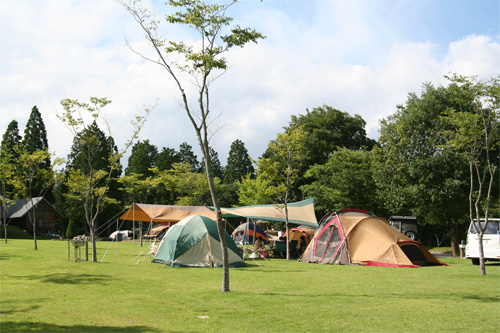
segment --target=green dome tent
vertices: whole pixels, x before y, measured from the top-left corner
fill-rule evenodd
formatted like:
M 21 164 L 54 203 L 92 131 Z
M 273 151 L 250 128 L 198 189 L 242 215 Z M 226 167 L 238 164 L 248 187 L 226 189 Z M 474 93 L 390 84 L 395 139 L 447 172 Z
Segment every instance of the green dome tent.
M 165 235 L 159 245 L 155 256 L 152 262 L 168 265 L 172 267 L 222 267 L 222 252 L 216 222 L 208 217 L 198 215 L 194 215 L 183 219 L 171 227 Z M 227 232 L 225 232 L 225 236 L 228 249 L 229 263 L 229 267 L 238 267 L 245 266 L 239 250 Z

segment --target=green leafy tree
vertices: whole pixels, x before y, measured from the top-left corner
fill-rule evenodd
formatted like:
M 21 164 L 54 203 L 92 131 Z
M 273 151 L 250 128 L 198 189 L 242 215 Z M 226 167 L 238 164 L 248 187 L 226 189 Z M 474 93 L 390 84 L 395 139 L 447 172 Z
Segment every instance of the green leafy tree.
M 485 221 L 484 225 L 480 223 L 473 223 L 479 241 L 480 271 L 482 275 L 486 274 L 483 246 L 483 237 L 487 226 L 491 203 L 493 198 L 498 199 L 498 166 L 500 147 L 500 76 L 485 82 L 479 81 L 474 77 L 466 77 L 457 75 L 448 78 L 451 82 L 448 89 L 451 93 L 455 102 L 455 106 L 448 109 L 441 119 L 452 126 L 450 130 L 443 131 L 449 138 L 445 146 L 449 146 L 465 157 L 469 165 L 469 211 L 470 221 L 479 221 L 484 216 Z M 494 191 L 495 180 L 497 185 L 496 191 Z
M 151 194 L 160 184 L 160 178 L 156 174 L 158 171 L 154 168 L 150 171 L 154 174 L 151 176 L 145 177 L 141 174 L 133 173 L 120 177 L 119 182 L 124 186 L 123 190 L 126 192 L 128 200 L 127 205 L 135 202 L 142 203 L 150 203 L 148 200 Z
M 16 165 L 19 158 L 19 152 L 21 140 L 22 139 L 19 133 L 18 125 L 17 121 L 13 120 L 9 124 L 4 134 L 3 134 L 0 146 L 0 212 L 2 213 L 0 218 L 4 227 L 4 234 L 5 242 L 7 242 L 7 224 L 6 215 L 8 208 L 15 203 L 12 199 L 15 197 L 14 189 L 9 180 L 14 178 L 16 173 Z
M 272 181 L 261 174 L 259 174 L 254 178 L 250 173 L 243 177 L 237 182 L 238 186 L 238 199 L 240 204 L 244 206 L 254 205 L 267 204 L 272 200 L 276 193 L 275 192 L 276 188 L 272 187 Z
M 9 181 L 14 178 L 16 168 L 13 160 L 8 151 L 2 151 L 0 155 L 0 218 L 0 222 L 3 226 L 5 244 L 8 242 L 7 229 L 7 212 L 10 207 L 15 204 L 15 201 L 11 199 L 13 198 L 12 187 Z
M 278 133 L 276 140 L 272 141 L 268 144 L 268 152 L 271 152 L 273 159 L 269 158 L 261 158 L 259 161 L 259 167 L 258 172 L 271 181 L 275 190 L 273 190 L 282 206 L 275 207 L 280 210 L 285 217 L 286 235 L 289 231 L 288 214 L 288 204 L 293 198 L 292 187 L 299 178 L 301 169 L 306 158 L 304 147 L 307 135 L 302 126 L 298 126 L 293 129 L 285 133 Z M 290 260 L 290 251 L 288 241 L 287 244 L 287 260 Z
M 34 197 L 43 197 L 46 193 L 53 185 L 56 180 L 56 174 L 51 167 L 43 167 L 47 159 L 50 159 L 51 154 L 46 150 L 37 150 L 31 153 L 23 149 L 19 156 L 18 167 L 19 172 L 17 177 L 12 178 L 10 181 L 16 192 L 27 204 L 29 202 L 31 207 L 35 207 Z M 32 226 L 35 251 L 38 249 L 37 242 L 37 230 L 36 209 L 33 208 L 29 213 L 28 217 Z M 54 165 L 60 165 L 62 162 L 59 158 Z
M 308 133 L 304 146 L 307 156 L 306 165 L 325 164 L 333 152 L 340 148 L 345 148 L 353 150 L 363 149 L 368 151 L 376 146 L 376 141 L 367 137 L 365 129 L 366 123 L 361 116 L 357 115 L 351 116 L 347 112 L 343 112 L 326 105 L 312 109 L 313 110 L 306 109 L 306 114 L 297 116 L 293 115 L 289 124 L 285 129 L 286 132 L 293 130 L 296 126 L 302 126 L 303 130 Z
M 121 173 L 121 167 L 118 162 L 116 166 L 111 169 L 109 165 L 109 160 L 113 155 L 117 153 L 117 149 L 111 136 L 108 137 L 99 127 L 95 120 L 92 123 L 77 133 L 74 139 L 68 159 L 66 171 L 66 181 L 68 182 L 72 172 L 78 170 L 91 177 L 95 170 L 103 170 L 109 172 L 110 178 L 100 180 L 101 183 L 107 182 L 106 196 L 113 199 L 110 203 L 117 203 L 120 198 L 118 187 L 117 179 Z M 65 212 L 69 219 L 69 232 L 66 236 L 71 237 L 81 233 L 90 234 L 89 225 L 83 217 L 86 215 L 85 210 L 85 206 L 81 204 L 82 198 L 72 195 L 66 195 Z M 95 220 L 96 228 L 99 220 L 105 220 L 107 215 L 117 213 L 108 205 L 106 210 L 101 209 Z M 68 183 L 66 183 L 67 187 L 65 193 L 72 193 Z
M 172 169 L 161 172 L 159 174 L 161 181 L 168 189 L 174 191 L 176 194 L 176 200 L 175 204 L 179 205 L 194 206 L 199 206 L 208 205 L 211 199 L 210 190 L 206 180 L 206 176 L 196 172 L 192 172 L 192 169 L 189 165 L 184 163 L 180 164 L 175 163 Z M 217 187 L 220 182 L 219 179 L 215 177 L 214 182 Z
M 325 105 L 310 110 L 306 109 L 306 114 L 297 116 L 292 114 L 291 120 L 285 130 L 286 134 L 301 125 L 303 129 L 307 134 L 303 147 L 303 151 L 306 157 L 299 173 L 301 175 L 291 190 L 298 196 L 300 195 L 302 186 L 308 184 L 313 179 L 305 179 L 304 177 L 308 168 L 316 164 L 321 165 L 325 164 L 333 153 L 340 148 L 345 148 L 353 150 L 365 150 L 369 151 L 377 145 L 376 141 L 367 137 L 365 129 L 366 123 L 361 116 L 357 115 L 352 116 L 346 112 L 343 112 L 329 106 Z M 269 149 L 264 153 L 263 157 L 273 159 L 273 153 Z
M 105 207 L 118 201 L 109 196 L 110 185 L 118 170 L 121 174 L 120 159 L 137 138 L 146 118 L 137 116 L 132 122 L 134 128 L 131 139 L 127 141 L 123 150 L 118 151 L 111 136 L 103 135 L 95 122 L 102 114 L 102 109 L 111 102 L 106 98 L 90 97 L 90 103 L 84 103 L 77 100 L 65 99 L 60 102 L 64 111 L 59 117 L 67 126 L 74 136 L 74 143 L 77 147 L 78 154 L 72 157 L 68 172 L 67 185 L 69 190 L 67 196 L 72 199 L 80 201 L 83 207 L 86 224 L 89 228 L 92 245 L 92 261 L 97 262 L 96 242 L 97 232 L 97 219 Z M 94 120 L 91 125 L 85 123 L 84 114 Z M 106 150 L 111 153 L 103 158 L 102 152 Z M 146 109 L 146 117 L 151 110 Z M 110 132 L 109 124 L 107 124 L 108 132 Z
M 138 23 L 155 54 L 154 58 L 147 59 L 165 68 L 167 74 L 175 83 L 181 96 L 182 106 L 193 126 L 201 149 L 212 200 L 216 212 L 219 237 L 221 241 L 223 267 L 222 292 L 229 292 L 229 266 L 227 246 L 224 234 L 224 225 L 220 211 L 211 163 L 209 147 L 209 138 L 214 134 L 210 130 L 211 117 L 210 94 L 211 84 L 225 72 L 229 66 L 224 54 L 234 47 L 242 47 L 249 42 L 255 42 L 264 36 L 254 30 L 247 28 L 242 28 L 238 25 L 230 26 L 233 19 L 225 14 L 236 1 L 234 0 L 221 4 L 212 1 L 194 0 L 169 0 L 167 4 L 170 14 L 165 15 L 165 20 L 156 19 L 153 12 L 144 7 L 140 1 L 128 1 L 122 0 L 122 4 Z M 177 41 L 160 31 L 160 22 L 188 28 L 199 36 L 195 43 L 181 41 Z M 191 96 L 185 86 L 190 83 L 195 83 L 195 91 Z M 184 80 L 185 75 L 190 76 L 190 80 Z M 196 103 L 197 107 L 193 107 L 191 102 Z
M 367 151 L 359 150 L 352 150 L 345 148 L 340 148 L 331 155 L 326 164 L 313 166 L 306 172 L 306 177 L 315 180 L 310 184 L 304 186 L 304 193 L 308 196 L 313 196 L 316 198 L 315 203 L 315 208 L 321 210 L 325 213 L 340 210 L 346 208 L 359 208 L 369 211 L 373 214 L 380 215 L 379 202 L 377 202 L 376 186 L 372 174 L 372 153 Z
M 231 143 L 231 145 L 224 174 L 224 183 L 232 183 L 240 181 L 244 177 L 246 177 L 249 173 L 250 177 L 255 177 L 255 170 L 252 161 L 244 144 L 241 140 L 237 139 Z
M 438 224 L 446 226 L 451 239 L 453 255 L 459 255 L 460 230 L 465 229 L 463 217 L 466 213 L 467 194 L 467 165 L 465 159 L 450 148 L 442 147 L 447 138 L 442 135 L 442 131 L 450 128 L 441 118 L 454 103 L 447 88 L 443 87 L 436 88 L 429 84 L 425 84 L 421 96 L 411 92 L 405 104 L 399 106 L 395 114 L 381 121 L 380 149 L 375 149 L 375 178 L 379 195 L 384 201 L 384 206 L 391 214 L 402 215 L 415 215 L 428 224 Z

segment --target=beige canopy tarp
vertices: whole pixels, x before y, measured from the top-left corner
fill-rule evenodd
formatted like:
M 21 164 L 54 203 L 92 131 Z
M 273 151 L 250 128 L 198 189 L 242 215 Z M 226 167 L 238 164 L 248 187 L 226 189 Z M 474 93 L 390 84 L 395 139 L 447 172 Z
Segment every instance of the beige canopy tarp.
M 280 204 L 272 204 L 268 205 L 260 205 L 248 206 L 233 208 L 221 208 L 222 217 L 231 217 L 238 216 L 269 221 L 274 221 L 285 222 L 285 216 L 284 205 Z M 314 210 L 314 198 L 310 198 L 299 202 L 290 203 L 287 205 L 288 211 L 288 222 L 290 223 L 309 226 L 314 228 L 318 225 Z
M 141 204 L 136 203 L 129 209 L 125 213 L 120 216 L 120 219 L 125 220 L 144 222 L 177 222 L 189 216 L 196 215 L 200 215 L 208 217 L 214 220 L 216 220 L 216 213 L 205 206 L 187 206 L 165 205 Z

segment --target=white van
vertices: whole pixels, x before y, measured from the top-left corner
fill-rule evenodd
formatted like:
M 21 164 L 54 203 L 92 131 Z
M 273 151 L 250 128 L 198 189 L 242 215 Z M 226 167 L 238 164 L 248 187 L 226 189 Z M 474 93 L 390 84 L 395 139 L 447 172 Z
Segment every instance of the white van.
M 500 218 L 488 218 L 488 224 L 483 236 L 483 251 L 485 260 L 500 261 L 500 231 L 499 226 L 500 222 Z M 479 250 L 478 237 L 472 224 L 470 224 L 467 236 L 466 253 L 466 258 L 471 259 L 474 265 L 479 265 Z M 484 227 L 484 219 L 481 219 L 482 226 Z M 474 221 L 477 227 L 477 220 Z

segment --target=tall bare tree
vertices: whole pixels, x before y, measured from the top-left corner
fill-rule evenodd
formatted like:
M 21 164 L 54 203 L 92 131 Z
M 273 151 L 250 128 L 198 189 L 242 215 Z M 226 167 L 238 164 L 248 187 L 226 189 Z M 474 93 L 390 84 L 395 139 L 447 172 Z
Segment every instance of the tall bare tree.
M 222 292 L 229 292 L 229 269 L 227 245 L 225 240 L 223 223 L 213 178 L 209 146 L 209 140 L 213 133 L 209 127 L 211 122 L 210 93 L 211 84 L 224 72 L 228 69 L 228 62 L 224 56 L 231 48 L 242 47 L 249 42 L 255 42 L 265 36 L 252 29 L 242 28 L 238 25 L 230 26 L 233 19 L 226 15 L 226 11 L 238 1 L 232 0 L 220 4 L 213 1 L 195 0 L 170 0 L 165 4 L 175 13 L 165 15 L 163 22 L 156 18 L 153 11 L 149 9 L 139 0 L 121 0 L 123 7 L 129 12 L 145 34 L 145 38 L 155 53 L 151 57 L 138 53 L 144 58 L 163 67 L 170 78 L 175 82 L 182 100 L 181 104 L 193 126 L 201 149 L 212 200 L 216 212 L 218 229 L 223 255 L 223 267 Z M 161 30 L 163 24 L 174 24 L 189 28 L 198 34 L 198 40 L 194 43 L 173 40 L 175 36 L 165 36 Z M 196 89 L 192 98 L 188 94 L 187 83 L 182 79 L 185 75 L 190 76 Z M 191 107 L 190 100 L 196 100 L 197 107 Z
M 479 81 L 474 77 L 465 77 L 457 75 L 448 78 L 451 82 L 449 89 L 453 94 L 457 107 L 449 109 L 447 115 L 442 118 L 453 126 L 453 130 L 445 131 L 444 134 L 449 136 L 447 144 L 465 156 L 469 164 L 470 171 L 469 176 L 470 187 L 469 194 L 469 213 L 470 219 L 479 241 L 480 275 L 486 274 L 483 246 L 483 236 L 487 227 L 491 201 L 494 196 L 493 190 L 494 182 L 498 182 L 498 163 L 500 151 L 500 75 L 485 82 Z M 484 215 L 484 223 L 479 222 Z M 472 223 L 475 219 L 478 223 Z

